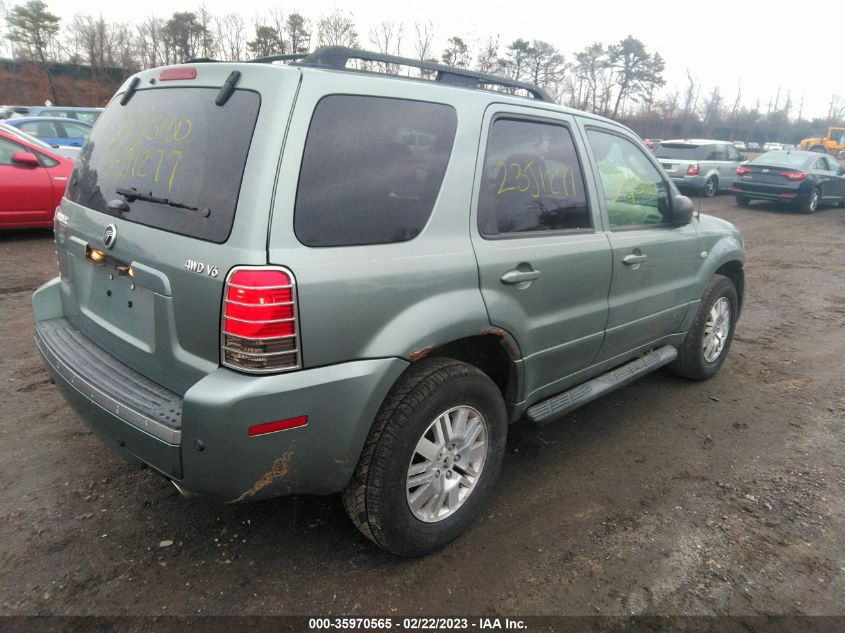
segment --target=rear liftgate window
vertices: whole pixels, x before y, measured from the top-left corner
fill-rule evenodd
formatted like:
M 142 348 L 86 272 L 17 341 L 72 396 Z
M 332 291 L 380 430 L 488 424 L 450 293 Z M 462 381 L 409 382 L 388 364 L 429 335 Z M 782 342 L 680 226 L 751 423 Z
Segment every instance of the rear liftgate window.
M 457 120 L 454 108 L 445 105 L 386 98 L 339 95 L 323 98 L 315 109 L 305 146 L 296 200 L 294 226 L 297 237 L 304 245 L 316 247 L 373 244 L 408 241 L 418 235 L 428 220 L 440 189 L 454 140 Z
M 115 101 L 103 112 L 81 154 L 67 193 L 68 199 L 93 209 L 130 221 L 221 244 L 227 239 L 231 230 L 246 160 L 260 104 L 259 94 L 238 89 L 223 107 L 214 104 L 220 88 L 165 88 L 137 91 L 125 107 Z

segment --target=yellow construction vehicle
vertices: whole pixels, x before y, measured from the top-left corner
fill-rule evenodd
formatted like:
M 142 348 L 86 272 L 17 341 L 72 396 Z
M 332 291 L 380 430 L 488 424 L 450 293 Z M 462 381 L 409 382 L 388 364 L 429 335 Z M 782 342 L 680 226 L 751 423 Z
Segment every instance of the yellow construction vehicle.
M 845 151 L 845 127 L 829 127 L 825 137 L 817 137 L 800 140 L 799 149 L 803 150 L 816 151 L 822 153 L 828 153 L 832 155 L 836 155 L 840 152 Z

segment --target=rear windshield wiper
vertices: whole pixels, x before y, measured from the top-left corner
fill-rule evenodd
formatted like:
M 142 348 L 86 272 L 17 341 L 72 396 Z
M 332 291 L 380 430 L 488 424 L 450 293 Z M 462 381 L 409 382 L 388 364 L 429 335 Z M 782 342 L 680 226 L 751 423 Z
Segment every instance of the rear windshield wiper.
M 153 196 L 151 193 L 143 193 L 134 188 L 129 188 L 117 187 L 116 193 L 125 198 L 127 202 L 132 202 L 140 200 L 157 204 L 161 204 L 177 208 L 185 209 L 193 211 L 199 210 L 192 206 L 165 198 Z

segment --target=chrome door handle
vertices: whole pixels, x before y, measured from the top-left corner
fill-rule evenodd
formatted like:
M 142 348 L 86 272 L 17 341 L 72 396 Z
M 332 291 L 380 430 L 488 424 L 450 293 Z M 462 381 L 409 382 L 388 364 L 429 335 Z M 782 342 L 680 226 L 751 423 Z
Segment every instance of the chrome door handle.
M 622 261 L 625 265 L 629 266 L 633 266 L 641 264 L 647 260 L 647 255 L 640 252 L 635 252 L 624 257 Z
M 537 279 L 541 276 L 541 271 L 534 269 L 524 271 L 517 269 L 511 270 L 505 273 L 501 276 L 501 282 L 510 285 L 514 285 L 533 281 Z

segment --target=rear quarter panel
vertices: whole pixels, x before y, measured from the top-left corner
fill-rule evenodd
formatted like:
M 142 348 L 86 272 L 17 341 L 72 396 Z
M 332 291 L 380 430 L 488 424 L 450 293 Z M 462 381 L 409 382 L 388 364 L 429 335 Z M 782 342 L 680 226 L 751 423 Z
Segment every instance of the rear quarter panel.
M 365 80 L 342 72 L 308 73 L 305 68 L 302 87 L 296 103 L 279 172 L 270 237 L 269 261 L 290 267 L 297 279 L 303 360 L 307 368 L 356 359 L 388 357 L 415 358 L 421 351 L 465 336 L 480 335 L 489 323 L 478 285 L 478 269 L 469 236 L 469 211 L 482 114 L 489 97 L 466 91 L 445 90 L 439 86 L 374 77 Z M 420 235 L 409 241 L 390 244 L 315 248 L 302 245 L 293 231 L 293 217 L 298 179 L 304 144 L 314 107 L 326 94 L 360 94 L 407 99 L 421 99 L 454 106 L 457 114 L 457 128 L 453 149 L 434 210 Z

